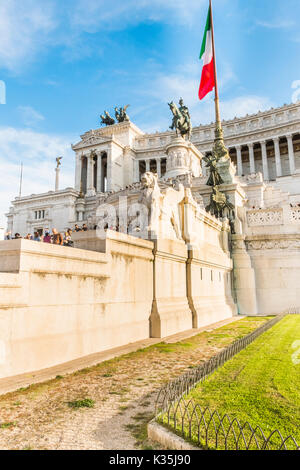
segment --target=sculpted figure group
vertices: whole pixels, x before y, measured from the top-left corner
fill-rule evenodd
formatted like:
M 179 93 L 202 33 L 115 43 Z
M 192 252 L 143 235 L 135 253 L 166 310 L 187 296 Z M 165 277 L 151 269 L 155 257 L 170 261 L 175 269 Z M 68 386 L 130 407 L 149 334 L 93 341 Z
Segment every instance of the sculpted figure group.
M 234 206 L 230 202 L 228 196 L 223 193 L 219 190 L 219 186 L 223 184 L 224 182 L 220 174 L 218 167 L 218 163 L 221 157 L 217 155 L 214 151 L 211 156 L 205 157 L 203 158 L 209 171 L 209 178 L 206 184 L 212 187 L 212 193 L 210 199 L 210 204 L 206 208 L 206 210 L 218 218 L 222 218 L 225 216 L 229 216 L 232 218 L 234 215 Z
M 125 107 L 115 107 L 115 116 L 116 120 L 112 117 L 111 116 L 108 111 L 105 110 L 103 115 L 100 116 L 102 125 L 110 126 L 115 124 L 117 119 L 118 124 L 119 123 L 123 122 L 127 122 L 131 121 L 127 113 L 127 110 L 130 105 L 126 105 Z

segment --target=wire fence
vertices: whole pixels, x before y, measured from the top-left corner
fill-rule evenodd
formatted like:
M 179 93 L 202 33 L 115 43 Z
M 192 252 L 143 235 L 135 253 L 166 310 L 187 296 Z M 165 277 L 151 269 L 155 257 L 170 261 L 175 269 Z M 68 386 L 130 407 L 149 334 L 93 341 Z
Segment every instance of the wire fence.
M 220 416 L 217 411 L 211 411 L 208 407 L 203 409 L 192 401 L 186 402 L 184 398 L 196 385 L 202 382 L 210 375 L 250 344 L 261 335 L 283 319 L 286 315 L 299 314 L 298 309 L 293 309 L 273 318 L 248 335 L 234 342 L 212 358 L 167 384 L 158 391 L 155 408 L 156 421 L 166 425 L 184 437 L 193 441 L 205 448 L 210 448 L 238 450 L 244 449 L 279 450 L 300 450 L 296 440 L 291 436 L 284 439 L 279 430 L 275 430 L 267 438 L 259 426 L 253 429 L 249 423 L 242 424 L 236 419 L 231 419 L 228 415 Z
M 168 409 L 157 417 L 157 421 L 171 429 L 172 431 L 204 449 L 233 450 L 300 450 L 300 448 L 293 436 L 283 437 L 278 429 L 266 436 L 260 426 L 253 428 L 249 422 L 241 424 L 238 419 L 231 419 L 227 413 L 221 417 L 217 411 L 211 411 L 209 407 L 203 408 L 191 400 L 187 402 L 184 398 L 180 398 L 178 401 L 170 403 Z

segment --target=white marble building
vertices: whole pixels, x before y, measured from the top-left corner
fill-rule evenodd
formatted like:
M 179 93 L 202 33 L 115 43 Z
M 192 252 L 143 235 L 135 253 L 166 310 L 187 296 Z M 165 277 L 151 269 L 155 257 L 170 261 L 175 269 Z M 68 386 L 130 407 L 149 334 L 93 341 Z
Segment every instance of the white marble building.
M 211 199 L 212 188 L 206 184 L 208 177 L 204 174 L 203 155 L 213 147 L 214 125 L 195 127 L 191 143 L 169 132 L 146 135 L 132 123 L 127 122 L 85 133 L 73 148 L 76 160 L 75 188 L 60 190 L 56 179 L 56 191 L 16 199 L 8 216 L 9 229 L 22 235 L 37 230 L 43 231 L 54 226 L 60 230 L 86 222 L 91 229 L 97 222 L 97 208 L 104 202 L 114 205 L 114 222 L 101 232 L 92 230 L 73 234 L 74 248 L 52 245 L 26 240 L 0 241 L 0 307 L 5 313 L 0 318 L 0 341 L 4 346 L 6 360 L 0 364 L 0 378 L 14 377 L 19 385 L 20 375 L 46 369 L 148 338 L 162 338 L 230 318 L 237 313 L 247 315 L 268 315 L 300 311 L 300 154 L 299 149 L 300 107 L 299 103 L 245 118 L 223 123 L 226 143 L 237 166 L 227 160 L 219 163 L 224 177 L 220 190 L 227 197 L 227 217 L 217 218 L 205 209 Z M 144 208 L 150 209 L 144 219 L 146 235 L 143 240 L 142 223 L 129 230 L 137 217 Z M 134 211 L 115 212 L 121 196 L 126 196 L 127 207 Z M 144 206 L 130 205 L 138 201 Z M 140 175 L 147 171 L 140 184 Z
M 25 235 L 34 231 L 55 227 L 62 230 L 84 222 L 91 226 L 95 224 L 95 209 L 105 193 L 117 192 L 139 181 L 141 175 L 146 171 L 156 172 L 160 178 L 166 175 L 174 176 L 171 153 L 168 153 L 168 147 L 174 138 L 174 132 L 166 132 L 146 134 L 132 123 L 124 123 L 89 131 L 81 136 L 81 141 L 73 146 L 75 154 L 75 187 L 15 199 L 8 215 L 8 229 L 14 233 L 18 232 Z M 243 185 L 247 187 L 247 175 L 262 173 L 264 184 L 290 194 L 296 201 L 300 191 L 300 102 L 253 115 L 223 122 L 225 142 Z M 192 148 L 182 173 L 190 171 L 196 179 L 195 183 L 196 187 L 205 183 L 206 169 L 204 164 L 200 167 L 202 155 L 208 154 L 211 150 L 214 138 L 214 124 L 193 127 Z M 180 164 L 177 169 L 180 174 Z

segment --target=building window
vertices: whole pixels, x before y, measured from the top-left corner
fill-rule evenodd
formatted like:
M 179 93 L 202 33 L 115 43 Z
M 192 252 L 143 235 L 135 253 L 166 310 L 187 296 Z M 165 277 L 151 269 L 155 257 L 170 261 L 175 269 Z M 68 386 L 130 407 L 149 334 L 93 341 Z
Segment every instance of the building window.
M 35 220 L 41 220 L 45 218 L 45 210 L 38 210 L 40 211 L 35 211 Z

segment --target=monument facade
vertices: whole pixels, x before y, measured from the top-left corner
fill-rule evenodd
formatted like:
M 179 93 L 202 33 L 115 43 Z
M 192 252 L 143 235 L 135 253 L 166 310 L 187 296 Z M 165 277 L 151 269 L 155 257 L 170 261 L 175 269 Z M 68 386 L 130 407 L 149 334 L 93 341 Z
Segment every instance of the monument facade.
M 170 106 L 173 116 L 172 131 L 146 135 L 130 121 L 126 107 L 115 109 L 116 121 L 107 110 L 101 117 L 104 127 L 85 133 L 73 148 L 75 155 L 75 188 L 59 190 L 59 176 L 61 157 L 57 159 L 55 191 L 16 199 L 8 215 L 8 230 L 22 234 L 55 227 L 62 231 L 76 224 L 88 224 L 89 231 L 74 234 L 74 249 L 22 240 L 0 241 L 0 342 L 5 358 L 0 365 L 0 377 L 11 377 L 49 367 L 149 337 L 161 338 L 229 318 L 236 314 L 269 315 L 300 308 L 300 103 L 215 126 L 192 127 L 188 110 L 181 99 L 179 106 L 172 102 Z
M 75 181 L 74 188 L 37 195 L 15 199 L 8 215 L 8 228 L 14 233 L 18 232 L 24 235 L 35 229 L 45 229 L 54 226 L 63 231 L 77 222 L 86 223 L 93 227 L 97 202 L 103 194 L 121 190 L 139 181 L 143 173 L 150 171 L 157 173 L 159 178 L 163 177 L 167 174 L 173 176 L 181 172 L 191 172 L 195 178 L 203 177 L 205 183 L 208 172 L 205 161 L 199 155 L 205 156 L 210 155 L 214 139 L 214 124 L 193 127 L 190 148 L 187 154 L 184 148 L 175 156 L 176 148 L 167 150 L 170 143 L 174 146 L 174 131 L 151 134 L 145 134 L 130 121 L 126 120 L 120 123 L 87 132 L 81 136 L 81 141 L 73 146 L 75 154 Z M 262 173 L 263 184 L 290 194 L 293 200 L 299 200 L 300 186 L 300 102 L 246 117 L 223 122 L 224 140 L 232 161 L 236 166 L 236 173 L 244 184 L 253 181 L 254 175 Z M 85 198 L 78 199 L 79 192 L 83 194 Z

